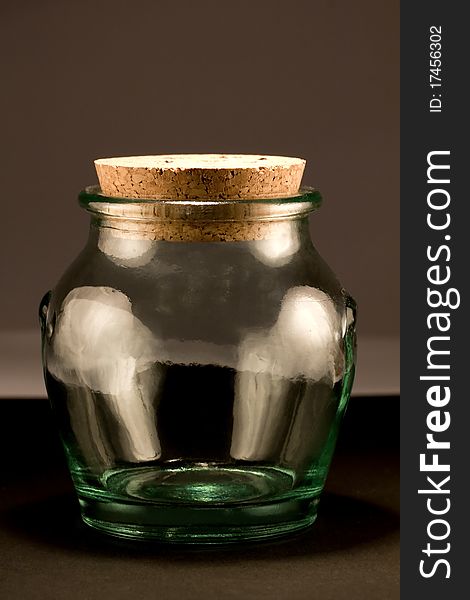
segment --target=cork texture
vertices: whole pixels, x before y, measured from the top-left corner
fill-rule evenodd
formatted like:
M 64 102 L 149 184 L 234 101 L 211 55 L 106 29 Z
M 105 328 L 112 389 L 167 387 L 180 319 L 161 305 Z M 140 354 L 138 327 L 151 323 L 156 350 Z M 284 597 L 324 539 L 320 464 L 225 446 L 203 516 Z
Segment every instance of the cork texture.
M 300 158 L 260 155 L 208 154 L 140 156 L 97 159 L 95 165 L 101 188 L 103 194 L 113 197 L 179 200 L 254 199 L 271 198 L 295 195 L 299 189 L 306 161 Z
M 238 223 L 234 222 L 223 223 L 211 222 L 174 222 L 138 223 L 131 221 L 116 220 L 111 218 L 106 220 L 106 225 L 113 229 L 115 237 L 125 239 L 133 239 L 157 241 L 184 242 L 226 242 L 270 240 L 286 233 L 286 221 L 267 221 Z

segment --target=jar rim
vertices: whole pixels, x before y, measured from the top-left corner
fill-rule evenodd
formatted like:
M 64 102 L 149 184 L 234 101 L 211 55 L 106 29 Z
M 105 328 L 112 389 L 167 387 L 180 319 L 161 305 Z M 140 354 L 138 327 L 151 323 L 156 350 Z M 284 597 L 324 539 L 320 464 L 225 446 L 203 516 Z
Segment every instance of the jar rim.
M 113 197 L 103 194 L 99 185 L 93 185 L 85 188 L 79 195 L 79 204 L 89 212 L 100 215 L 116 216 L 123 216 L 136 219 L 143 219 L 202 220 L 223 220 L 227 221 L 244 220 L 275 219 L 301 216 L 319 208 L 322 203 L 322 197 L 319 191 L 311 187 L 301 187 L 298 194 L 278 197 L 247 199 L 169 200 L 165 199 Z
M 277 196 L 265 198 L 241 199 L 236 198 L 226 199 L 209 199 L 205 200 L 197 199 L 180 200 L 170 199 L 148 198 L 135 198 L 112 196 L 108 196 L 102 193 L 100 185 L 87 186 L 79 195 L 79 201 L 81 206 L 85 207 L 91 202 L 96 202 L 126 204 L 148 204 L 146 203 L 181 205 L 192 205 L 196 206 L 205 205 L 210 205 L 214 206 L 219 205 L 248 204 L 258 203 L 269 204 L 302 203 L 307 202 L 313 204 L 313 208 L 318 208 L 322 202 L 322 196 L 318 190 L 309 186 L 302 186 L 296 195 L 282 196 Z

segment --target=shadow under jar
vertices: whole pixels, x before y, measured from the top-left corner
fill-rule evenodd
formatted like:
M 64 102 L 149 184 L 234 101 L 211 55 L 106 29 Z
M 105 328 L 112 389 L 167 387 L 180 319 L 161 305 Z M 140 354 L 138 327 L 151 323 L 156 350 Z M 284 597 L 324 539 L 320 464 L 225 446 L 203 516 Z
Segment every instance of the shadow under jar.
M 88 244 L 55 287 L 40 303 L 44 368 L 48 394 L 56 416 L 85 523 L 115 536 L 188 543 L 223 543 L 279 536 L 313 524 L 353 379 L 355 347 L 355 305 L 312 245 L 307 215 L 321 204 L 319 192 L 306 188 L 291 197 L 215 201 L 120 198 L 105 196 L 97 186 L 80 193 L 80 204 L 92 215 Z

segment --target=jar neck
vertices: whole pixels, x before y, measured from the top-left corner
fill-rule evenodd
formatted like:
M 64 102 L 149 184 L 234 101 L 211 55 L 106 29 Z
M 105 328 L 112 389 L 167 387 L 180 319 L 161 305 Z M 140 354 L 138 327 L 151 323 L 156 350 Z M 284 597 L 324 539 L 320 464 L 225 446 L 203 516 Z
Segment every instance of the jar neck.
M 225 242 L 270 240 L 274 241 L 291 237 L 297 237 L 308 228 L 308 219 L 306 215 L 282 219 L 268 220 L 245 220 L 235 221 L 138 219 L 132 219 L 94 214 L 92 218 L 92 228 L 112 230 L 115 236 L 125 239 L 141 239 L 155 241 L 188 242 Z
M 269 264 L 281 264 L 301 248 L 311 244 L 308 226 L 308 214 L 321 205 L 321 195 L 313 188 L 303 188 L 296 196 L 285 198 L 255 199 L 251 200 L 235 199 L 230 200 L 214 199 L 184 201 L 118 198 L 111 198 L 103 195 L 98 186 L 85 189 L 79 196 L 80 203 L 92 216 L 90 244 L 97 244 L 100 250 L 111 256 L 123 257 L 124 265 L 128 257 L 139 256 L 143 253 L 154 254 L 157 242 L 200 242 L 249 243 L 251 251 Z
M 294 255 L 312 244 L 309 231 L 308 216 L 266 222 L 242 223 L 216 224 L 212 222 L 204 223 L 187 223 L 184 229 L 178 228 L 174 229 L 172 224 L 159 222 L 147 223 L 140 227 L 120 222 L 118 228 L 113 221 L 95 217 L 91 221 L 89 245 L 96 247 L 113 261 L 124 266 L 138 266 L 145 263 L 158 253 L 157 249 L 160 243 L 180 245 L 184 243 L 203 243 L 209 246 L 217 242 L 236 247 L 243 243 L 248 244 L 249 250 L 263 263 L 270 266 L 281 266 L 288 263 Z
M 295 197 L 245 200 L 241 199 L 225 200 L 221 199 L 191 200 L 185 201 L 118 198 L 111 198 L 103 195 L 97 186 L 88 188 L 80 194 L 79 199 L 82 206 L 92 214 L 94 224 L 99 227 L 106 227 L 119 232 L 122 237 L 153 240 L 193 242 L 200 241 L 208 242 L 253 241 L 278 238 L 290 235 L 289 231 L 296 232 L 300 226 L 291 224 L 299 222 L 321 204 L 321 196 L 316 190 L 309 188 L 302 189 Z

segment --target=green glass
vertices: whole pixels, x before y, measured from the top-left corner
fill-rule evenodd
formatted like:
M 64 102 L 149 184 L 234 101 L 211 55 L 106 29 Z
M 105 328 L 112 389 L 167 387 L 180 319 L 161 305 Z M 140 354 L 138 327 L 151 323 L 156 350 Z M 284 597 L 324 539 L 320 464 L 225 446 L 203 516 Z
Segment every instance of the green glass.
M 80 203 L 91 215 L 90 235 L 86 246 L 55 287 L 42 301 L 40 308 L 45 379 L 85 523 L 114 536 L 182 543 L 225 543 L 275 537 L 302 529 L 313 523 L 353 381 L 355 356 L 355 305 L 315 249 L 310 237 L 307 215 L 321 204 L 319 193 L 307 188 L 293 198 L 208 202 L 116 199 L 103 196 L 96 187 L 81 192 Z M 229 241 L 171 241 L 156 234 L 162 224 L 178 222 L 202 229 L 237 222 L 251 232 L 263 227 L 268 234 Z

